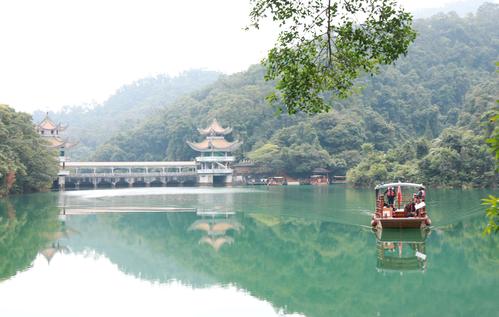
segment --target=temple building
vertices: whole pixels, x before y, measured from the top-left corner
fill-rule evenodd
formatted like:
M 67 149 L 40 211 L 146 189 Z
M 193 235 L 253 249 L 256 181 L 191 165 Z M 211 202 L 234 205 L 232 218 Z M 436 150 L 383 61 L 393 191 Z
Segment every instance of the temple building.
M 231 152 L 235 151 L 243 143 L 239 141 L 229 142 L 224 137 L 232 132 L 232 128 L 222 128 L 215 118 L 209 127 L 202 129 L 198 129 L 199 133 L 206 137 L 202 142 L 196 143 L 187 141 L 188 145 L 194 150 L 200 152 L 200 156 L 196 157 L 198 180 L 199 185 L 225 184 L 232 184 L 233 171 L 230 164 L 235 160 L 235 156 L 231 156 Z
M 66 154 L 66 150 L 76 145 L 78 143 L 71 143 L 66 140 L 61 138 L 59 134 L 64 131 L 68 127 L 61 124 L 55 124 L 49 117 L 47 111 L 45 118 L 36 126 L 36 130 L 48 143 L 50 147 L 58 149 L 59 153 L 59 159 L 61 163 L 65 162 L 67 158 Z

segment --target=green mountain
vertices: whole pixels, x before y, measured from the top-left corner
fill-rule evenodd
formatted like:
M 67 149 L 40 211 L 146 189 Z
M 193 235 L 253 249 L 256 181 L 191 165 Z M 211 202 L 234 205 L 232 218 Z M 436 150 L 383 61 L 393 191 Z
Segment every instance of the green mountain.
M 58 112 L 48 112 L 51 118 L 69 125 L 65 135 L 73 140 L 79 140 L 79 146 L 70 151 L 72 159 L 89 159 L 95 148 L 104 142 L 113 134 L 123 130 L 127 131 L 145 117 L 154 115 L 155 111 L 167 107 L 180 96 L 195 91 L 212 83 L 219 77 L 220 73 L 209 71 L 191 70 L 174 77 L 162 75 L 142 79 L 122 87 L 106 101 L 100 105 L 90 106 L 69 106 Z M 41 121 L 45 115 L 44 111 L 38 110 L 33 113 L 33 120 L 37 122 Z
M 416 20 L 414 24 L 419 36 L 406 57 L 401 59 L 394 65 L 382 68 L 377 76 L 361 78 L 358 82 L 358 92 L 346 100 L 329 99 L 334 108 L 331 112 L 312 116 L 278 114 L 265 101 L 265 96 L 273 89 L 273 83 L 263 81 L 263 68 L 254 66 L 244 72 L 229 76 L 223 76 L 209 87 L 178 99 L 174 103 L 142 121 L 134 128 L 121 131 L 96 150 L 94 160 L 191 160 L 196 154 L 186 144 L 186 140 L 201 140 L 196 128 L 206 126 L 214 117 L 223 124 L 234 127 L 233 137 L 245 142 L 236 155 L 240 158 L 249 158 L 266 167 L 268 173 L 282 173 L 306 178 L 315 167 L 328 167 L 337 175 L 343 175 L 351 169 L 350 178 L 355 184 L 368 184 L 380 181 L 406 179 L 428 182 L 436 185 L 485 186 L 495 183 L 493 163 L 483 139 L 490 131 L 486 124 L 494 108 L 498 81 L 495 71 L 495 61 L 499 60 L 498 52 L 499 6 L 495 4 L 484 4 L 472 15 L 462 18 L 454 13 L 436 15 L 430 18 Z

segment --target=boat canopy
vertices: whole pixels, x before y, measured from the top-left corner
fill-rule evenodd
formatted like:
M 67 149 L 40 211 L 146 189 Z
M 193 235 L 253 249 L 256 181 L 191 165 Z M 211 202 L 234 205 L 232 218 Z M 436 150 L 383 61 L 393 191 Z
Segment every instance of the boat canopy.
M 377 185 L 375 188 L 375 190 L 384 189 L 384 188 L 401 186 L 402 187 L 414 187 L 421 188 L 425 189 L 425 186 L 423 184 L 409 183 L 404 183 L 399 182 L 395 183 L 390 183 Z

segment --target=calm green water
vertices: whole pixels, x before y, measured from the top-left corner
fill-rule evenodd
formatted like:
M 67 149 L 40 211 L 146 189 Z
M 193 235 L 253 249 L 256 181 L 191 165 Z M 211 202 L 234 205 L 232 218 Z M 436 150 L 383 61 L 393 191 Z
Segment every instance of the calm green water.
M 343 186 L 317 187 L 287 187 L 271 188 L 152 188 L 51 193 L 21 196 L 0 202 L 0 316 L 344 316 L 497 316 L 497 300 L 499 293 L 499 236 L 481 237 L 484 220 L 480 199 L 494 192 L 485 190 L 435 190 L 428 193 L 428 208 L 434 226 L 427 236 L 419 232 L 384 232 L 378 238 L 368 227 L 374 203 L 372 191 L 351 189 Z M 70 215 L 81 209 L 105 210 L 111 207 L 128 211 L 170 207 L 193 208 L 201 213 L 190 211 L 162 213 L 127 213 Z M 203 214 L 207 211 L 219 211 L 222 215 Z M 58 217 L 63 207 L 66 217 Z

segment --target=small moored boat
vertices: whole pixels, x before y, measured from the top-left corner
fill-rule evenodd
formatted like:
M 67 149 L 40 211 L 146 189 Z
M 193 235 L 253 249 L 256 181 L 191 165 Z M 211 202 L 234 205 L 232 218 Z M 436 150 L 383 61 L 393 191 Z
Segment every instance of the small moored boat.
M 375 187 L 376 203 L 376 210 L 371 222 L 372 228 L 424 228 L 430 225 L 431 221 L 427 214 L 425 198 L 425 188 L 422 184 L 406 183 L 394 183 L 382 184 Z M 404 198 L 403 190 L 406 193 Z M 385 193 L 388 198 L 385 200 Z M 418 193 L 413 193 L 415 189 Z M 396 203 L 395 201 L 396 194 Z
M 278 186 L 287 185 L 287 183 L 286 178 L 282 177 L 269 177 L 267 180 L 267 185 L 270 186 Z
M 327 176 L 325 175 L 312 175 L 310 178 L 310 184 L 313 185 L 329 185 L 329 180 Z

